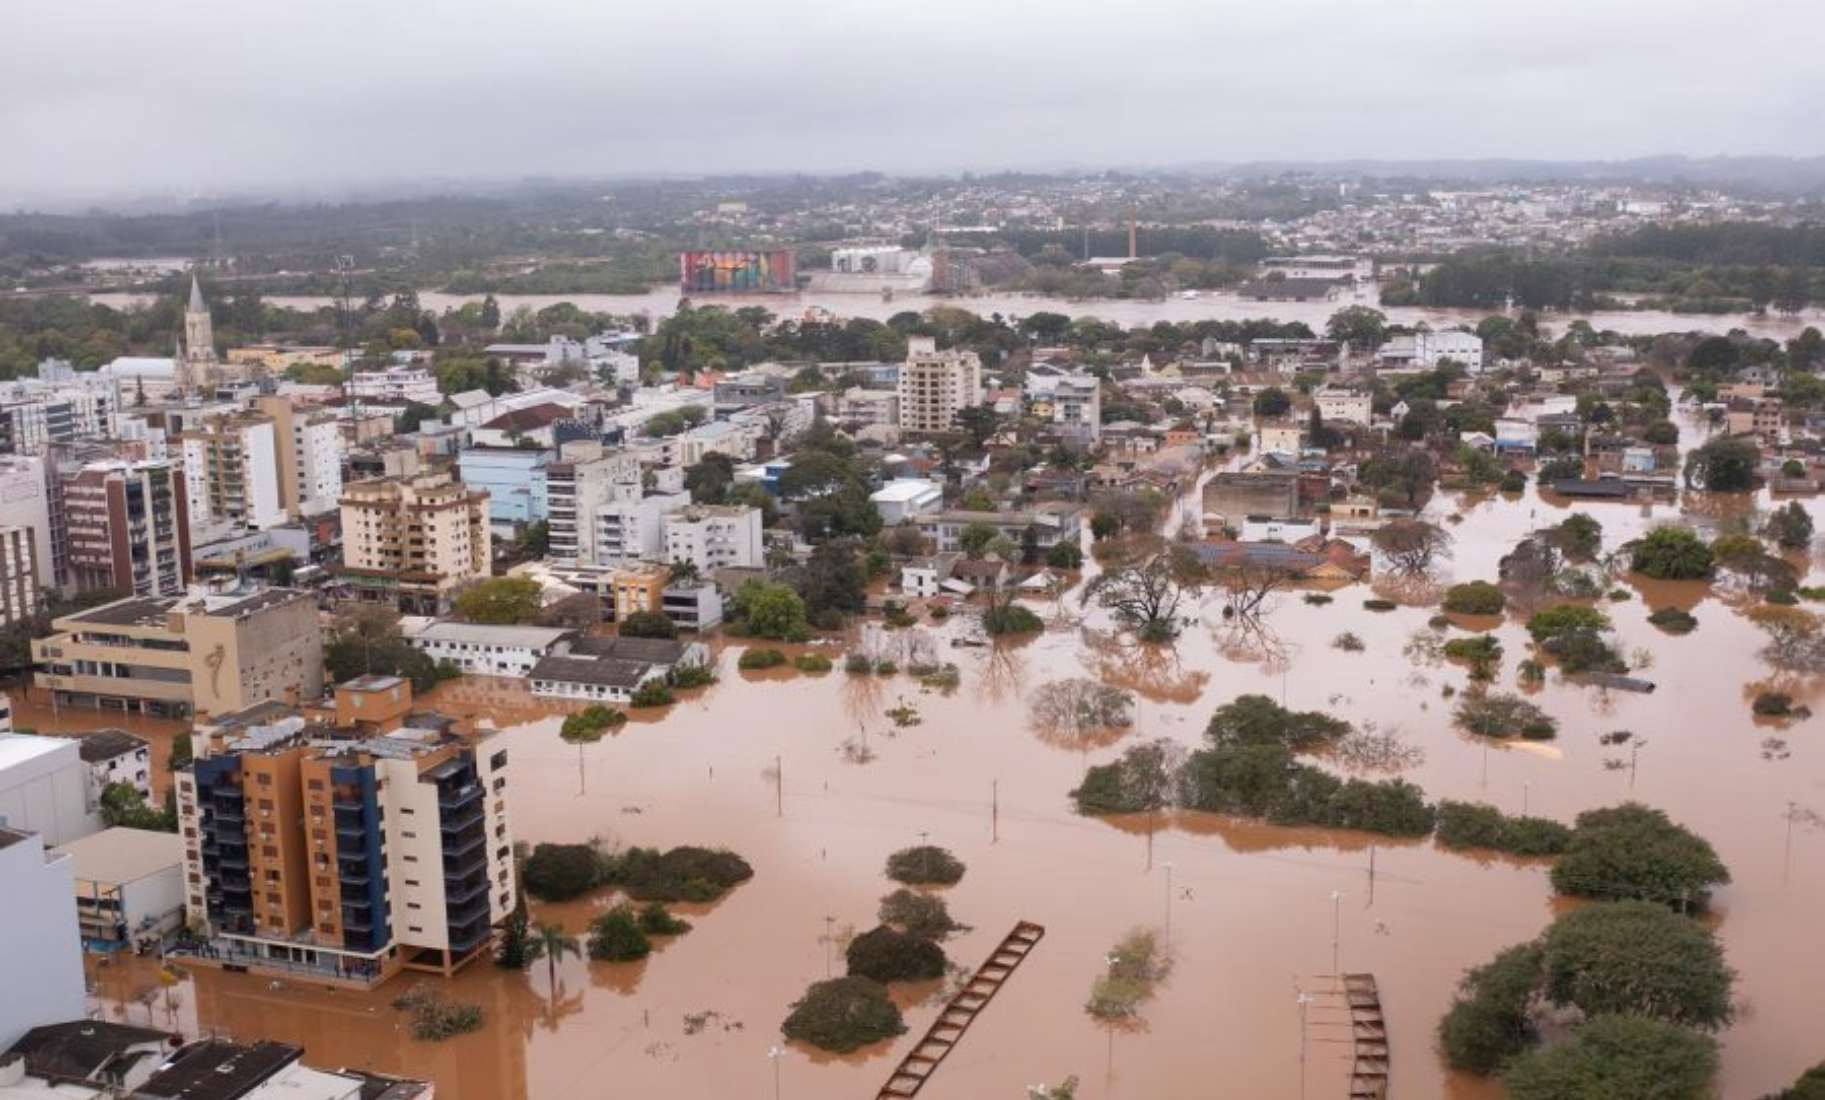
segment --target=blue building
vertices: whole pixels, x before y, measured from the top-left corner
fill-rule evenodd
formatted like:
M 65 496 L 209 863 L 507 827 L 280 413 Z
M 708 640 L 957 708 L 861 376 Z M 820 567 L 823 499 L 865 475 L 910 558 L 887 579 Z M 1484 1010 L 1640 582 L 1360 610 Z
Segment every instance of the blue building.
M 473 447 L 460 452 L 459 469 L 462 482 L 472 489 L 486 490 L 489 494 L 489 518 L 492 525 L 516 525 L 548 519 L 548 505 L 546 468 L 555 458 L 555 451 L 530 448 Z

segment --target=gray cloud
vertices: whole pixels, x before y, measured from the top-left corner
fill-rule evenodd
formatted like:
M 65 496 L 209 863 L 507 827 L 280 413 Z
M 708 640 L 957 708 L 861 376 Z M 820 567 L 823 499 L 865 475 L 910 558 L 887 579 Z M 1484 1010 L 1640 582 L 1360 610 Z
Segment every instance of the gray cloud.
M 850 0 L 631 0 L 395 1 L 64 0 L 14 6 L 0 35 L 0 196 L 316 187 L 428 177 L 859 169 L 908 171 L 1074 164 L 1089 166 L 1281 159 L 1522 157 L 1614 158 L 1663 153 L 1825 153 L 1813 108 L 1825 99 L 1825 71 L 1810 54 L 1825 27 L 1825 9 L 1806 0 L 1581 0 L 1492 3 L 1485 0 L 924 0 L 916 4 L 868 4 Z

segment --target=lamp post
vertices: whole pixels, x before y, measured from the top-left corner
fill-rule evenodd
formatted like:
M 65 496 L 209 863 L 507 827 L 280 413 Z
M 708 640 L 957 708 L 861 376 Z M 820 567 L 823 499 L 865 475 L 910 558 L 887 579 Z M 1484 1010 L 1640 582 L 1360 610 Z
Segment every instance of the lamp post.
M 1164 919 L 1164 940 L 1166 947 L 1170 950 L 1171 942 L 1171 923 L 1173 896 L 1173 876 L 1175 864 L 1168 860 L 1162 864 L 1165 872 L 1166 889 Z
M 1300 1033 L 1299 1052 L 1300 1082 L 1300 1093 L 1302 1100 L 1305 1095 L 1306 1072 L 1307 1016 L 1308 1005 L 1314 1000 L 1308 993 L 1301 991 L 1296 994 L 1296 1000 L 1299 1018 Z
M 1340 983 L 1340 953 L 1341 901 L 1345 895 L 1341 891 L 1333 890 L 1330 896 L 1333 906 L 1333 962 L 1332 966 L 1334 982 Z
M 776 1045 L 769 1048 L 767 1056 L 773 1065 L 773 1071 L 775 1100 L 780 1100 L 781 1091 L 780 1062 L 785 1052 L 783 1048 Z

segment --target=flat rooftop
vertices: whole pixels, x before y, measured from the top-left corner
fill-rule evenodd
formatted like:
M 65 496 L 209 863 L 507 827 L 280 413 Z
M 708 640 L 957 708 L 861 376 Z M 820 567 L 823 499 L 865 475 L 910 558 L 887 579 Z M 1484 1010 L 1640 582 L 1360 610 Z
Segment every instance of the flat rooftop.
M 76 749 L 76 743 L 73 739 L 18 733 L 0 733 L 0 772 L 19 765 L 46 758 L 63 751 Z
M 53 850 L 72 857 L 75 877 L 79 880 L 109 884 L 121 884 L 138 880 L 182 864 L 184 856 L 184 840 L 179 834 L 121 827 L 114 827 L 65 844 Z

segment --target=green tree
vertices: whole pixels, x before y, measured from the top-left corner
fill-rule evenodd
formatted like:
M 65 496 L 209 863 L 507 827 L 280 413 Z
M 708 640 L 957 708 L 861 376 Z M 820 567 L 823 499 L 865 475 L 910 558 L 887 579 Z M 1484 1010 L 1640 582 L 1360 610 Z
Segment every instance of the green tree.
M 1576 1007 L 1588 1017 L 1610 1014 L 1636 1014 L 1700 1030 L 1715 1030 L 1729 1025 L 1734 1013 L 1730 998 L 1735 975 L 1727 965 L 1713 933 L 1702 924 L 1651 901 L 1614 901 L 1580 907 L 1557 918 L 1540 939 L 1544 970 L 1544 996 L 1555 1005 Z
M 1466 971 L 1452 1005 L 1439 1024 L 1439 1042 L 1447 1063 L 1452 1069 L 1484 1075 L 1493 1074 L 1532 1045 L 1536 1035 L 1530 1009 L 1542 981 L 1543 961 L 1540 947 L 1531 943 L 1508 948 L 1485 965 Z
M 1446 612 L 1475 615 L 1499 615 L 1505 608 L 1506 598 L 1500 588 L 1487 582 L 1476 581 L 1453 585 L 1447 590 L 1442 605 Z
M 901 1014 L 882 984 L 860 977 L 846 977 L 814 983 L 792 1008 L 781 1029 L 787 1039 L 804 1042 L 823 1050 L 843 1054 L 903 1033 L 906 1029 Z
M 104 825 L 171 833 L 176 833 L 178 826 L 175 805 L 162 810 L 153 809 L 137 787 L 125 782 L 110 782 L 104 788 L 99 800 L 99 814 Z
M 527 891 L 536 898 L 549 901 L 564 901 L 576 898 L 600 885 L 603 877 L 603 858 L 596 848 L 588 844 L 567 844 L 539 843 L 524 861 L 522 880 Z
M 1713 551 L 1688 527 L 1660 526 L 1630 545 L 1631 569 L 1653 579 L 1672 580 L 1702 579 L 1710 576 L 1714 567 Z
M 620 905 L 595 918 L 590 925 L 591 932 L 588 949 L 591 958 L 599 961 L 618 962 L 638 961 L 651 953 L 651 941 L 642 927 L 638 914 L 631 906 Z
M 416 432 L 424 421 L 437 419 L 439 415 L 437 408 L 418 402 L 408 402 L 406 408 L 395 417 L 395 433 L 406 434 Z
M 970 523 L 963 528 L 958 537 L 958 545 L 968 557 L 974 559 L 981 558 L 996 539 L 999 533 L 995 527 L 982 523 Z
M 756 637 L 790 641 L 806 641 L 810 635 L 805 602 L 789 585 L 749 580 L 743 583 L 735 594 L 734 602 L 746 633 Z
M 694 502 L 713 505 L 725 503 L 734 484 L 734 460 L 731 456 L 718 452 L 710 452 L 697 464 L 686 467 L 684 483 Z
M 962 408 L 955 414 L 955 424 L 968 440 L 972 451 L 981 452 L 988 440 L 993 437 L 1000 427 L 1000 419 L 990 405 L 975 405 Z
M 805 615 L 820 626 L 840 627 L 844 616 L 862 612 L 866 603 L 866 585 L 857 545 L 852 540 L 826 542 L 815 548 L 808 559 L 802 577 Z
M 1333 341 L 1347 342 L 1355 349 L 1362 350 L 1378 348 L 1388 340 L 1387 316 L 1380 311 L 1366 306 L 1350 306 L 1333 314 L 1326 323 L 1326 336 Z
M 1790 501 L 1787 505 L 1774 511 L 1764 529 L 1766 535 L 1783 549 L 1801 549 L 1810 545 L 1814 531 L 1813 522 L 1807 509 L 1797 501 Z
M 1554 887 L 1561 893 L 1602 898 L 1637 898 L 1684 909 L 1703 908 L 1711 888 L 1730 883 L 1730 874 L 1709 842 L 1671 821 L 1663 811 L 1632 802 L 1618 806 L 1587 811 L 1578 816 L 1567 850 L 1555 863 L 1551 875 Z
M 634 611 L 623 617 L 618 624 L 618 634 L 623 637 L 673 640 L 679 635 L 676 624 L 662 612 L 654 611 Z
M 1742 437 L 1719 436 L 1688 453 L 1685 466 L 1685 479 L 1688 487 L 1709 491 L 1724 492 L 1746 491 L 1755 487 L 1761 451 L 1754 442 Z
M 480 581 L 459 594 L 454 601 L 454 609 L 457 615 L 470 622 L 493 625 L 510 625 L 529 622 L 536 618 L 540 606 L 541 588 L 538 582 L 528 578 L 514 577 L 496 577 Z
M 1269 418 L 1283 416 L 1292 408 L 1292 399 L 1281 387 L 1269 386 L 1260 391 L 1254 398 L 1253 411 L 1256 417 Z
M 947 961 L 943 950 L 934 940 L 905 933 L 883 925 L 858 936 L 850 942 L 845 952 L 848 974 L 886 984 L 897 981 L 922 981 L 943 977 Z
M 1713 1039 L 1656 1020 L 1625 1016 L 1607 1016 L 1591 1020 L 1558 1045 L 1521 1056 L 1502 1079 L 1509 1100 L 1707 1100 L 1712 1096 L 1711 1080 L 1718 1066 L 1717 1046 Z
M 428 692 L 439 680 L 435 664 L 425 653 L 410 645 L 403 635 L 398 614 L 389 608 L 363 603 L 339 613 L 331 623 L 326 639 L 324 657 L 326 670 L 335 681 L 342 682 L 366 674 L 403 676 L 411 680 L 415 691 Z
M 1082 568 L 1084 557 L 1081 547 L 1075 542 L 1061 540 L 1048 549 L 1046 556 L 1046 564 L 1053 569 L 1074 570 Z

